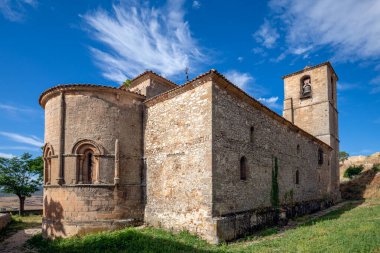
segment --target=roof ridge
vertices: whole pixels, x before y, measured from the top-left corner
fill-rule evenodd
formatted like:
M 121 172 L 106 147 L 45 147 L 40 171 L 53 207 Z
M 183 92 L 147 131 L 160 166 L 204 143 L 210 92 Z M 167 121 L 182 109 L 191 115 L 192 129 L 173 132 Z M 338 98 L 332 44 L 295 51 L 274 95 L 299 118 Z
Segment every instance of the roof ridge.
M 152 74 L 153 75 L 164 80 L 170 84 L 176 86 L 178 86 L 179 85 L 170 80 L 155 72 L 151 70 L 147 70 L 137 76 L 130 80 L 131 84 L 132 85 L 132 83 L 136 81 L 138 79 L 146 75 Z M 119 87 L 119 89 L 122 89 L 124 86 L 122 83 Z M 128 88 L 132 87 L 131 86 L 129 87 Z

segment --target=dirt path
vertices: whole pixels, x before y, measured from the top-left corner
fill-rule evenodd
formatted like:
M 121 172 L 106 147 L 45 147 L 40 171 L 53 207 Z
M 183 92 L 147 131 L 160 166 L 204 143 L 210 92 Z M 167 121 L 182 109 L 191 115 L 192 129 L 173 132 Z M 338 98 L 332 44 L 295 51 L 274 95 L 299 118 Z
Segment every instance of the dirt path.
M 0 243 L 0 253 L 17 253 L 24 252 L 23 246 L 27 240 L 37 233 L 41 232 L 41 227 L 37 227 L 33 228 L 30 228 L 21 230 L 4 240 L 4 241 Z

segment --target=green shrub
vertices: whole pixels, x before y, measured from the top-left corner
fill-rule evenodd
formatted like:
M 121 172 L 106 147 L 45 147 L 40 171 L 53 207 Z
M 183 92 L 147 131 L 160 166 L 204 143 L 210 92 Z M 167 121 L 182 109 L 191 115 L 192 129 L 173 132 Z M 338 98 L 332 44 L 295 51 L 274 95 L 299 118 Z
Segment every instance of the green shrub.
M 380 172 L 380 164 L 374 164 L 372 168 L 373 171 L 377 173 L 378 172 Z
M 348 178 L 352 179 L 354 176 L 358 175 L 364 170 L 364 166 L 363 165 L 355 166 L 357 165 L 353 165 L 351 166 L 345 171 L 343 176 L 346 178 Z

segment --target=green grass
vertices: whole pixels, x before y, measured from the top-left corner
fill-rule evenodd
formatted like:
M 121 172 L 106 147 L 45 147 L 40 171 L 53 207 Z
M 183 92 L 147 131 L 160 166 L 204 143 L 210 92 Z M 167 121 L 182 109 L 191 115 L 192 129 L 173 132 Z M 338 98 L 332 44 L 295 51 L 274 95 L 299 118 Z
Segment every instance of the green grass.
M 42 219 L 40 215 L 33 215 L 25 216 L 13 215 L 11 221 L 5 228 L 0 231 L 0 242 L 4 240 L 6 238 L 17 232 L 19 230 L 35 227 L 41 226 Z
M 251 236 L 230 244 L 224 244 L 217 246 L 209 244 L 186 232 L 174 234 L 158 229 L 148 228 L 140 229 L 130 228 L 110 233 L 102 233 L 52 241 L 42 239 L 40 234 L 29 240 L 29 245 L 36 247 L 41 252 L 89 252 L 93 253 L 100 252 L 202 252 L 326 252 L 380 252 L 380 200 L 365 201 L 360 207 L 356 203 L 347 204 L 341 209 L 332 212 L 318 219 L 306 221 L 304 225 L 281 233 L 275 228 L 266 229 L 256 235 Z

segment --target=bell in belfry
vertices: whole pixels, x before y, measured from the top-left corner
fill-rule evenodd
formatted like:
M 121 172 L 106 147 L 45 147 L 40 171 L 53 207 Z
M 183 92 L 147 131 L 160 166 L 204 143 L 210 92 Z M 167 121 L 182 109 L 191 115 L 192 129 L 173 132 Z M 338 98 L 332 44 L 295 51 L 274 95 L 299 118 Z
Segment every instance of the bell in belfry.
M 304 80 L 303 83 L 302 90 L 302 94 L 303 96 L 307 96 L 311 95 L 311 83 L 310 78 L 308 78 Z

